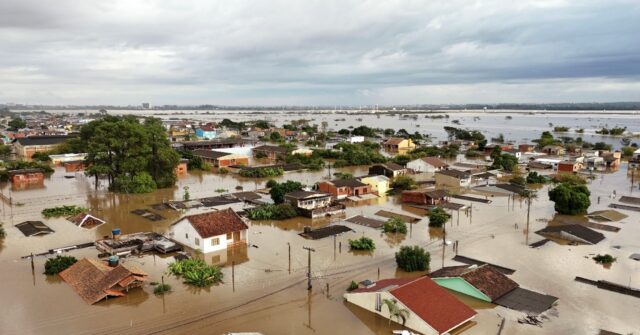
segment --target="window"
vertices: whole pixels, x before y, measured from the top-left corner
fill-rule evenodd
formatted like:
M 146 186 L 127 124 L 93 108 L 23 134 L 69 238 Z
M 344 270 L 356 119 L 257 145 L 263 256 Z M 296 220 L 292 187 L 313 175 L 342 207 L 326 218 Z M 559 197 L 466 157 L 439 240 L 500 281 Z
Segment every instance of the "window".
M 189 239 L 189 237 L 188 233 L 185 233 L 185 238 L 188 239 Z
M 220 244 L 220 242 L 219 238 L 213 238 L 211 241 L 211 246 L 216 246 Z
M 226 236 L 227 240 L 229 240 L 233 238 L 233 233 L 227 233 Z
M 195 245 L 197 246 L 201 245 L 200 244 L 199 238 L 195 238 Z

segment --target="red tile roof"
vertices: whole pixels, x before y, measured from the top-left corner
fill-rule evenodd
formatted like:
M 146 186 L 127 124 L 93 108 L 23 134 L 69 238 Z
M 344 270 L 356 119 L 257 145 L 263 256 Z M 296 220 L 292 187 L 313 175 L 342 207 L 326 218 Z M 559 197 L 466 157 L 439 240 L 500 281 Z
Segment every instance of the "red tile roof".
M 384 144 L 389 145 L 399 145 L 402 141 L 406 140 L 403 138 L 392 137 L 388 139 Z
M 441 334 L 451 330 L 466 322 L 477 314 L 475 311 L 460 301 L 445 289 L 441 287 L 428 277 L 424 276 L 423 277 L 407 279 L 405 278 L 378 280 L 373 287 L 367 288 L 359 288 L 350 293 L 363 293 L 370 292 L 387 291 L 391 294 L 409 309 Z
M 188 216 L 185 217 L 198 233 L 202 239 L 248 229 L 248 227 L 238 214 L 230 208 L 227 209 Z M 182 219 L 178 221 L 179 223 Z
M 437 157 L 433 156 L 428 156 L 430 157 L 425 157 L 421 158 L 423 161 L 437 168 L 449 167 L 448 166 L 448 165 Z
M 424 276 L 410 282 L 397 288 L 390 290 L 390 293 L 394 296 L 408 308 L 440 333 L 444 333 L 449 331 L 467 321 L 477 314 L 475 311 L 460 301 L 445 289 L 441 287 L 428 277 Z

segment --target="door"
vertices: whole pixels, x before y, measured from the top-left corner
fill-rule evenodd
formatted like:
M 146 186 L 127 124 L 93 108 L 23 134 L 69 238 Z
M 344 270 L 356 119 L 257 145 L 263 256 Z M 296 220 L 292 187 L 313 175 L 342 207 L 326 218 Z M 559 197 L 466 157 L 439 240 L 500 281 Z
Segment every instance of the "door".
M 240 241 L 241 239 L 241 232 L 239 231 L 235 232 L 233 232 L 233 242 L 235 243 Z

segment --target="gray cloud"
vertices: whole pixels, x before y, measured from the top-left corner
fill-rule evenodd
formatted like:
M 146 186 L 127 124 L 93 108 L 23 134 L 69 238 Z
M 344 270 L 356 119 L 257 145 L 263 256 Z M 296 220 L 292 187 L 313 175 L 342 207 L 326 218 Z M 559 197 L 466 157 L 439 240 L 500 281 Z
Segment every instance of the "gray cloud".
M 0 101 L 32 103 L 76 104 L 88 103 L 135 104 L 150 100 L 156 104 L 209 103 L 232 104 L 321 104 L 442 103 L 523 101 L 587 101 L 640 100 L 640 4 L 636 1 L 573 1 L 569 0 L 473 1 L 464 0 L 418 1 L 218 1 L 202 0 L 146 1 L 108 1 L 104 2 L 61 0 L 44 3 L 34 0 L 9 0 L 0 2 Z

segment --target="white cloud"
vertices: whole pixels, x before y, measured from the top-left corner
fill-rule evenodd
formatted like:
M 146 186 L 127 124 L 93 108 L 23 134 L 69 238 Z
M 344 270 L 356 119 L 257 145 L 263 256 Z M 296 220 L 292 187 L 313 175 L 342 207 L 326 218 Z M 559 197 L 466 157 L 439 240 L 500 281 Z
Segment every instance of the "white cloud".
M 0 101 L 65 104 L 96 103 L 126 104 L 149 100 L 156 104 L 208 103 L 231 104 L 302 104 L 449 103 L 491 101 L 589 101 L 640 100 L 632 89 L 640 80 L 640 5 L 637 1 L 563 1 L 559 0 L 497 1 L 440 0 L 436 1 L 246 1 L 177 0 L 157 2 L 124 0 L 102 2 L 61 0 L 44 4 L 37 0 L 0 1 L 0 76 Z M 598 84 L 586 84 L 597 78 Z

